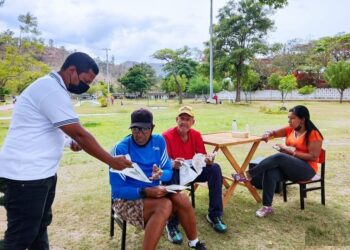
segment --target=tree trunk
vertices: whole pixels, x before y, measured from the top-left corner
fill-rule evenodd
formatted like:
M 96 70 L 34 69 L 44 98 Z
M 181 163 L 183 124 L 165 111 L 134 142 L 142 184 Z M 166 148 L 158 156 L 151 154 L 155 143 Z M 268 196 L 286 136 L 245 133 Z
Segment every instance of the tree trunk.
M 340 103 L 342 103 L 343 99 L 343 95 L 344 89 L 341 89 L 340 92 Z
M 181 86 L 177 79 L 175 74 L 173 74 L 176 85 L 177 85 L 179 97 L 179 104 L 182 104 L 182 91 Z
M 235 102 L 240 102 L 241 100 L 240 96 L 241 90 L 241 69 L 237 67 L 237 72 L 236 77 L 237 75 L 237 81 L 236 96 Z

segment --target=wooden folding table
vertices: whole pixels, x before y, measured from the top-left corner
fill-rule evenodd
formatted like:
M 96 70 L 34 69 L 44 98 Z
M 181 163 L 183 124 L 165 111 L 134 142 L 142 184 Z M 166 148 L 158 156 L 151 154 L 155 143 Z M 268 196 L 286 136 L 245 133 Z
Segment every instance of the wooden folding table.
M 215 147 L 214 152 L 216 152 L 220 149 L 230 163 L 232 167 L 236 173 L 244 173 L 246 170 L 262 138 L 257 136 L 250 136 L 247 138 L 234 138 L 230 132 L 222 132 L 218 133 L 204 134 L 203 136 L 204 144 L 213 146 Z M 253 143 L 242 165 L 240 166 L 235 159 L 232 153 L 230 152 L 229 147 L 237 145 L 246 144 L 249 143 Z M 223 201 L 223 205 L 226 206 L 236 187 L 240 183 L 236 181 L 231 177 L 223 176 L 223 184 L 227 190 L 224 194 Z M 250 192 L 257 202 L 261 201 L 260 197 L 256 190 L 249 181 L 242 183 Z M 244 153 L 241 150 L 240 153 Z

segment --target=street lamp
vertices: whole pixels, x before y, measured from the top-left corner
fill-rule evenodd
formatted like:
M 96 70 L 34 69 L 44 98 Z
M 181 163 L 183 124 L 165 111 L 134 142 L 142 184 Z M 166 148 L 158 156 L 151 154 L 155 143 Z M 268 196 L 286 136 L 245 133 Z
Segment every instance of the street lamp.
M 212 8 L 213 4 L 213 0 L 210 0 L 210 42 L 209 40 L 210 48 L 210 87 L 210 99 L 214 98 L 213 97 L 213 49 L 212 38 L 213 28 L 212 30 L 213 24 L 213 12 Z

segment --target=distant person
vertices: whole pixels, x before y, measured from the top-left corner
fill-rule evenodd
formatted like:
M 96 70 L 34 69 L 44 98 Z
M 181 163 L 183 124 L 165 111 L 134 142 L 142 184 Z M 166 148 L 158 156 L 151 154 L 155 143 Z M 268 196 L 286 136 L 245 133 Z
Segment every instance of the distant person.
M 167 145 L 167 149 L 169 156 L 172 160 L 173 176 L 171 183 L 179 184 L 179 170 L 183 161 L 192 159 L 196 153 L 207 155 L 201 133 L 192 128 L 195 122 L 193 109 L 187 105 L 179 109 L 176 120 L 177 125 L 163 133 L 163 137 L 165 138 Z M 227 231 L 227 227 L 222 219 L 223 212 L 222 189 L 222 174 L 220 166 L 216 163 L 214 163 L 214 155 L 206 158 L 207 165 L 203 168 L 202 172 L 193 182 L 207 182 L 209 191 L 209 207 L 206 219 L 214 229 L 216 232 L 223 233 Z M 178 244 L 182 244 L 182 236 L 178 228 L 178 220 L 176 216 L 173 216 L 168 222 L 167 226 L 168 238 L 172 243 Z
M 166 222 L 171 214 L 176 214 L 179 218 L 182 225 L 189 240 L 188 244 L 190 248 L 201 250 L 206 250 L 205 245 L 198 240 L 196 224 L 194 211 L 186 194 L 182 193 L 169 193 L 164 186 L 160 186 L 160 182 L 169 181 L 172 177 L 172 173 L 171 162 L 168 156 L 164 139 L 161 135 L 152 134 L 154 127 L 152 113 L 145 109 L 141 109 L 134 111 L 131 115 L 131 135 L 126 137 L 113 148 L 113 155 L 130 155 L 131 160 L 139 166 L 143 171 L 152 181 L 151 183 L 144 182 L 130 177 L 123 174 L 110 171 L 110 182 L 112 191 L 113 205 L 115 211 L 118 216 L 124 220 L 137 227 L 144 229 L 145 232 L 142 249 L 156 249 L 159 240 L 163 232 Z
M 55 197 L 57 177 L 56 173 L 63 153 L 65 134 L 73 139 L 70 147 L 74 151 L 83 150 L 115 169 L 123 169 L 131 166 L 131 162 L 126 160 L 124 156 L 113 157 L 101 147 L 92 135 L 82 127 L 71 103 L 70 93 L 81 94 L 87 91 L 91 83 L 99 72 L 98 66 L 90 56 L 80 51 L 69 55 L 58 72 L 52 72 L 38 79 L 25 89 L 19 97 L 13 111 L 12 120 L 0 154 L 0 177 L 4 179 L 7 188 L 5 194 L 5 206 L 7 213 L 7 228 L 4 239 L 4 249 L 10 250 L 29 249 L 49 249 L 49 243 L 47 229 L 52 220 L 52 211 L 51 207 Z
M 286 179 L 294 181 L 306 181 L 312 179 L 317 172 L 318 168 L 317 163 L 322 147 L 323 136 L 316 126 L 312 123 L 308 109 L 305 106 L 299 105 L 289 110 L 288 118 L 289 122 L 289 126 L 281 128 L 277 130 L 270 131 L 263 135 L 263 140 L 267 141 L 271 138 L 286 137 L 286 145 L 277 144 L 276 148 L 280 153 L 275 154 L 265 159 L 252 169 L 245 172 L 245 176 L 241 174 L 232 174 L 235 180 L 243 182 L 251 179 L 259 174 L 263 174 L 263 207 L 256 211 L 256 216 L 261 217 L 265 217 L 273 212 L 272 204 L 276 183 Z
M 213 97 L 214 101 L 215 99 L 215 104 L 218 104 L 218 96 L 215 94 Z

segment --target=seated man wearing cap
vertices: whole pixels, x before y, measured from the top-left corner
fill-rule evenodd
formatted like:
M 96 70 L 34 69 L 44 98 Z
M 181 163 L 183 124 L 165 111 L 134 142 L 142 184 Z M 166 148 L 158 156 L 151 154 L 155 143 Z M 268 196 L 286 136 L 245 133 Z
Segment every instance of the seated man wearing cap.
M 188 106 L 180 107 L 176 120 L 177 126 L 169 129 L 162 134 L 167 144 L 167 149 L 169 156 L 172 160 L 173 176 L 171 183 L 179 183 L 179 169 L 181 166 L 181 162 L 192 159 L 196 153 L 207 154 L 206 152 L 201 133 L 191 128 L 195 122 L 193 109 Z M 206 159 L 207 166 L 203 168 L 202 173 L 193 182 L 208 182 L 209 194 L 209 206 L 208 213 L 206 217 L 207 220 L 217 232 L 223 233 L 227 231 L 227 227 L 223 222 L 221 218 L 223 213 L 222 192 L 222 175 L 220 165 L 213 163 L 214 157 L 212 156 Z M 182 244 L 182 236 L 178 229 L 178 219 L 174 215 L 167 225 L 168 239 L 175 244 Z
M 110 171 L 110 182 L 112 191 L 113 207 L 117 215 L 122 219 L 137 227 L 143 228 L 145 232 L 142 249 L 155 249 L 161 236 L 169 216 L 176 214 L 179 218 L 189 240 L 189 248 L 205 250 L 205 245 L 198 240 L 196 226 L 195 215 L 188 198 L 184 193 L 169 193 L 164 186 L 160 186 L 160 181 L 169 181 L 172 177 L 172 173 L 171 162 L 167 154 L 165 141 L 161 135 L 152 134 L 153 128 L 153 116 L 151 112 L 145 109 L 140 109 L 133 112 L 131 116 L 131 123 L 130 127 L 132 134 L 124 138 L 121 142 L 116 145 L 112 151 L 113 155 L 129 155 L 132 162 L 138 165 L 152 182 L 146 182 L 135 179 L 125 175 L 121 172 Z

